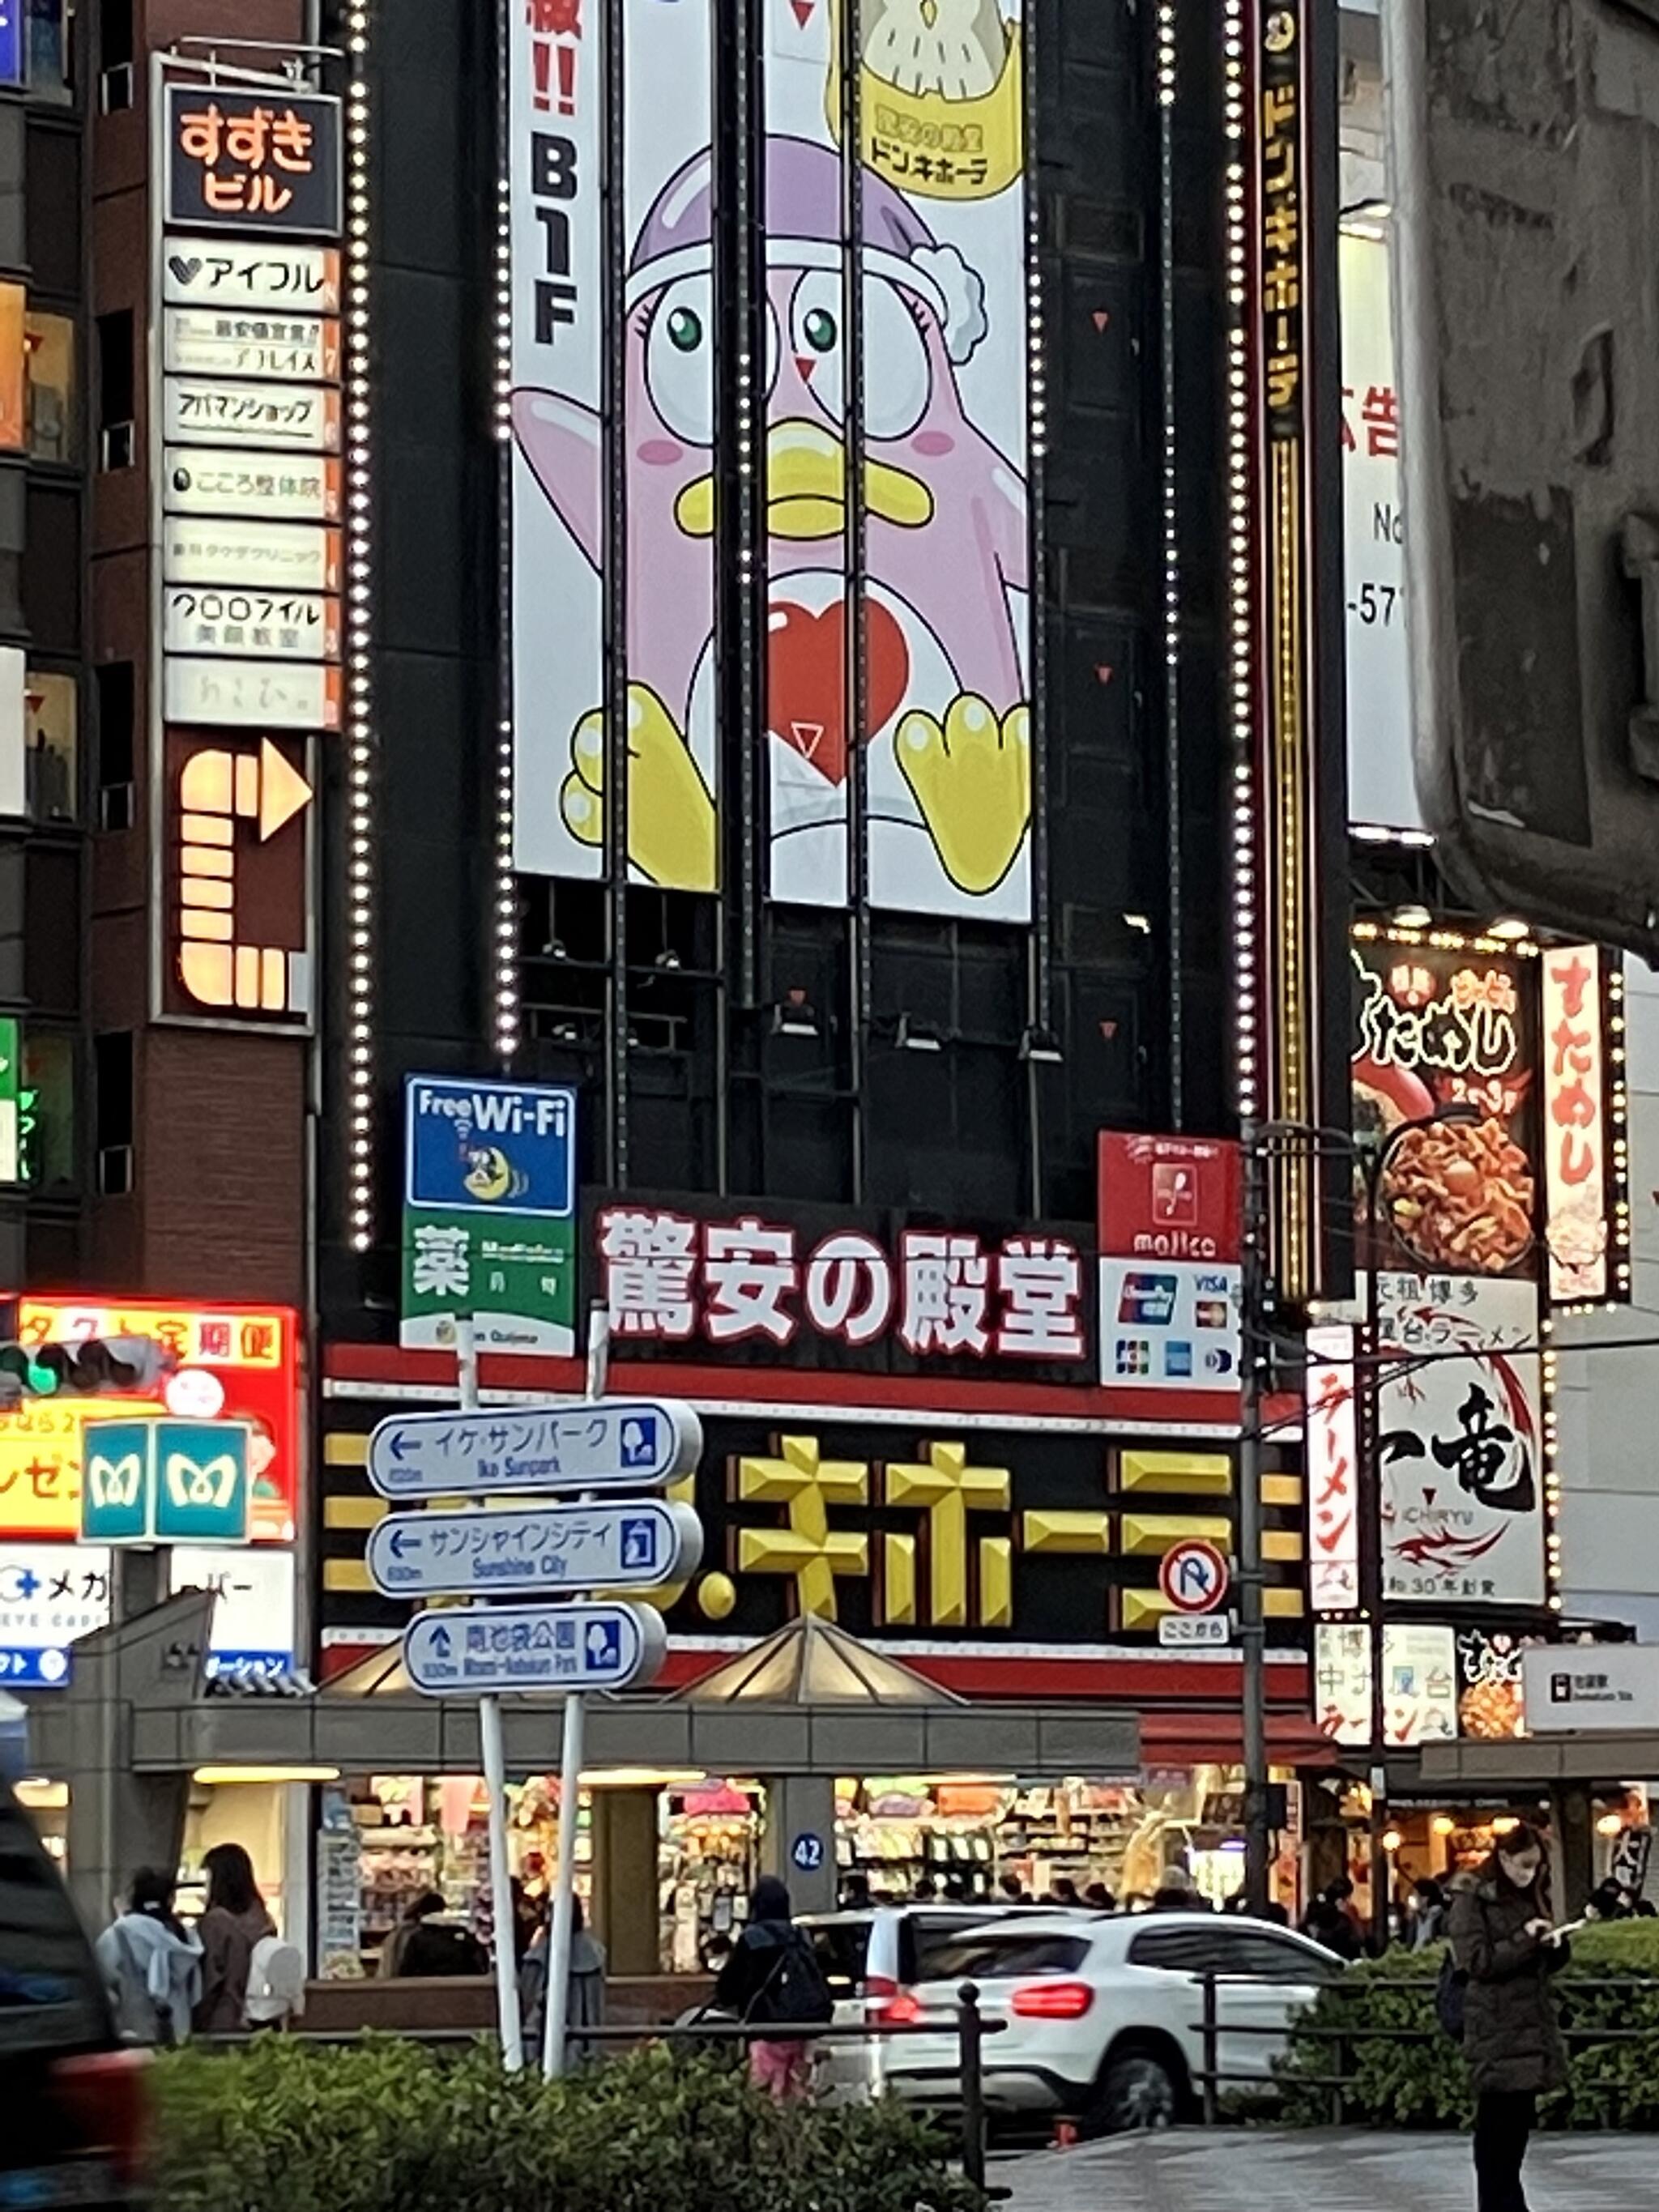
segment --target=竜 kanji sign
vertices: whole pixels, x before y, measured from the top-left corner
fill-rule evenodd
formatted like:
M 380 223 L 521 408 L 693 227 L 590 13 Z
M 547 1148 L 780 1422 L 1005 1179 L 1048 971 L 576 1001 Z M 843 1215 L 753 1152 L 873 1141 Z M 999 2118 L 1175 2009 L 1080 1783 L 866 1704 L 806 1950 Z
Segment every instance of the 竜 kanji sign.
M 770 1200 L 690 1200 L 628 1192 L 592 1194 L 584 1199 L 584 1300 L 605 1303 L 617 1352 L 705 1362 L 714 1353 L 756 1364 L 1016 1376 L 1089 1382 L 1095 1288 L 1088 1234 L 1071 1225 L 1007 1224 L 795 1205 Z

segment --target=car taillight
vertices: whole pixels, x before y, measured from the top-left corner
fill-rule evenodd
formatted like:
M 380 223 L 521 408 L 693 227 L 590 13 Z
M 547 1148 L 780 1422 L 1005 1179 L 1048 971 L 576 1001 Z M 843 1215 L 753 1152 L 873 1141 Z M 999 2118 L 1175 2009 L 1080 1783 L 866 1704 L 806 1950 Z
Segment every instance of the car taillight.
M 910 2024 L 921 2017 L 921 2006 L 913 1993 L 886 1976 L 869 1975 L 866 1985 L 866 2016 L 867 2024 Z
M 1011 2008 L 1014 2014 L 1026 2018 L 1075 2019 L 1085 2015 L 1092 2005 L 1094 1991 L 1089 1984 L 1079 1981 L 1056 1980 L 1038 1982 L 1016 1988 L 1012 1996 Z
M 122 2182 L 136 2181 L 142 2166 L 147 2107 L 144 2078 L 149 2058 L 143 2050 L 123 2050 L 67 2057 L 54 2062 L 51 2073 L 51 2092 L 69 2114 L 80 2144 L 88 2150 L 106 2154 Z

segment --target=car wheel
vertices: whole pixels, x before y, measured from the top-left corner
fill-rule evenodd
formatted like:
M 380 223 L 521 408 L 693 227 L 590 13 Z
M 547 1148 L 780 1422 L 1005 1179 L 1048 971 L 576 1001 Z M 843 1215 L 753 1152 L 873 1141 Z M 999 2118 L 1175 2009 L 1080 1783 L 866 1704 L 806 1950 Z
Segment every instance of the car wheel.
M 1134 2051 L 1115 2057 L 1106 2066 L 1083 2118 L 1083 2132 L 1088 2136 L 1172 2127 L 1179 2115 L 1180 2089 L 1174 2075 L 1164 2060 L 1150 2052 Z

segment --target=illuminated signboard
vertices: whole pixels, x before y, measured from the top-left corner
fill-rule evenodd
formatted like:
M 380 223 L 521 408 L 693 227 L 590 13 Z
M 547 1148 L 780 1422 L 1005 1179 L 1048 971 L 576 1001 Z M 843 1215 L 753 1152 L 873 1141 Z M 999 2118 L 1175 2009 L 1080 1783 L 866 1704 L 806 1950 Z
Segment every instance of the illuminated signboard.
M 222 237 L 205 239 L 174 235 L 167 239 L 162 269 L 162 296 L 167 304 L 234 309 L 269 309 L 289 313 L 336 314 L 341 303 L 339 248 L 290 243 L 251 242 Z
M 200 1305 L 144 1299 L 100 1304 L 24 1297 L 18 1300 L 17 1335 L 27 1343 L 134 1334 L 151 1337 L 176 1353 L 179 1366 L 165 1384 L 165 1401 L 109 1394 L 94 1397 L 30 1400 L 0 1414 L 0 1537 L 72 1538 L 79 1529 L 85 1427 L 89 1421 L 173 1416 L 246 1422 L 250 1429 L 251 1532 L 253 1541 L 292 1542 L 296 1522 L 301 1438 L 296 1316 L 289 1308 Z
M 342 463 L 337 458 L 265 455 L 233 450 L 168 447 L 163 453 L 163 506 L 167 514 L 237 516 L 258 521 L 270 520 L 338 522 L 342 513 Z
M 0 1687 L 56 1688 L 67 1686 L 73 1672 L 72 1644 L 81 1637 L 106 1626 L 110 1616 L 110 1553 L 100 1545 L 9 1540 L 0 1543 Z M 172 1589 L 210 1588 L 217 1596 L 210 1636 L 210 1674 L 232 1666 L 269 1671 L 292 1665 L 294 1652 L 295 1560 L 291 1550 L 272 1547 L 232 1551 L 173 1546 L 169 1556 Z
M 165 942 L 162 1006 L 169 1015 L 222 1017 L 301 1029 L 310 1021 L 313 993 L 313 910 L 309 896 L 311 782 L 306 738 L 235 738 L 227 731 L 207 737 L 169 728 L 164 746 L 166 825 L 169 871 L 162 916 Z M 204 662 L 175 665 L 234 669 L 239 664 Z
M 751 372 L 715 333 L 729 327 L 716 246 L 713 0 L 618 0 L 629 114 L 608 118 L 593 9 L 507 7 L 514 470 L 510 612 L 515 698 L 515 866 L 542 875 L 597 877 L 603 867 L 606 746 L 631 753 L 627 858 L 635 881 L 714 891 L 727 807 L 748 803 L 721 786 L 721 753 L 751 766 L 766 886 L 775 899 L 838 908 L 865 883 L 873 907 L 1023 923 L 1031 913 L 1030 392 L 1024 7 L 1019 0 L 929 16 L 894 9 L 861 40 L 858 144 L 842 128 L 838 9 L 829 0 L 769 9 L 756 186 L 772 350 L 752 373 L 763 399 L 735 478 L 738 521 L 767 596 L 758 637 L 715 654 L 716 422 Z M 862 365 L 848 365 L 847 210 L 859 201 Z M 629 514 L 626 589 L 609 590 L 599 521 L 612 501 Z M 627 633 L 628 729 L 605 703 L 606 643 Z M 603 387 L 608 322 L 626 361 L 616 403 Z M 624 257 L 600 250 L 614 191 L 628 245 Z M 613 180 L 605 168 L 626 128 L 627 159 Z M 862 501 L 864 531 L 848 531 L 849 490 Z
M 164 665 L 163 706 L 166 720 L 173 723 L 301 732 L 338 730 L 341 720 L 342 684 L 338 667 L 307 662 L 290 664 L 273 659 L 185 659 L 172 656 Z
M 1353 1028 L 1351 1069 L 1355 1133 L 1362 1143 L 1379 1144 L 1402 1124 L 1423 1122 L 1448 1103 L 1471 1106 L 1479 1118 L 1412 1129 L 1395 1142 L 1385 1167 L 1378 1222 L 1361 1242 L 1364 1260 L 1401 1265 L 1407 1255 L 1426 1267 L 1458 1273 L 1504 1274 L 1532 1265 L 1537 1206 L 1537 963 L 1528 951 L 1480 939 L 1431 943 L 1414 933 L 1394 937 L 1365 930 L 1352 945 Z M 1355 1208 L 1364 1213 L 1364 1185 L 1356 1184 Z
M 163 390 L 163 424 L 165 438 L 174 442 L 335 453 L 341 445 L 340 393 L 330 387 L 269 385 L 252 381 L 167 376 Z
M 338 234 L 341 213 L 341 131 L 338 99 L 283 88 L 176 81 L 166 86 L 166 221 L 193 228 L 226 228 L 247 234 Z
M 332 380 L 339 374 L 341 340 L 337 319 L 256 311 L 240 312 L 168 308 L 163 320 L 163 368 L 191 374 L 258 378 L 302 383 Z
M 1254 503 L 1255 804 L 1259 821 L 1258 966 L 1251 982 L 1258 994 L 1262 1119 L 1309 1127 L 1340 1127 L 1346 1115 L 1341 988 L 1346 850 L 1340 513 L 1339 350 L 1333 245 L 1335 228 L 1335 14 L 1304 0 L 1248 0 L 1249 186 L 1245 230 L 1249 280 L 1236 341 L 1251 371 L 1249 422 Z M 1280 1295 L 1297 1304 L 1346 1289 L 1348 1242 L 1331 1236 L 1337 1183 L 1329 1146 L 1277 1152 L 1267 1176 L 1269 1261 Z
M 339 599 L 312 594 L 168 586 L 163 592 L 163 638 L 170 653 L 307 661 L 337 659 L 340 637 Z
M 1603 1028 L 1601 957 L 1596 946 L 1582 945 L 1546 950 L 1540 957 L 1543 1081 L 1541 1115 L 1547 1199 L 1546 1235 L 1550 1295 L 1562 1301 L 1597 1301 L 1609 1290 L 1610 1199 L 1607 1054 Z
M 275 592 L 334 592 L 340 583 L 341 533 L 337 528 L 302 524 L 252 524 L 168 517 L 162 537 L 163 575 L 168 582 L 245 587 Z
M 1305 1376 L 1307 1521 L 1309 1601 L 1316 1614 L 1356 1610 L 1359 1603 L 1361 1492 L 1355 1397 L 1355 1329 L 1345 1324 L 1327 1324 L 1309 1329 L 1306 1339 L 1309 1360 Z

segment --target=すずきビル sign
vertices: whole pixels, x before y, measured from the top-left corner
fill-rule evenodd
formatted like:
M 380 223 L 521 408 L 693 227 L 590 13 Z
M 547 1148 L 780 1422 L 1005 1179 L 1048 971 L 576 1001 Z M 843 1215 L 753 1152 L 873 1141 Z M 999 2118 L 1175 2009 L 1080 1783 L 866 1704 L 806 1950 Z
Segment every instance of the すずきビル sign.
M 165 222 L 193 229 L 228 229 L 246 234 L 337 235 L 341 227 L 341 116 L 338 99 L 274 86 L 252 88 L 221 82 L 173 81 L 166 85 Z

